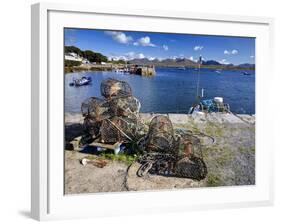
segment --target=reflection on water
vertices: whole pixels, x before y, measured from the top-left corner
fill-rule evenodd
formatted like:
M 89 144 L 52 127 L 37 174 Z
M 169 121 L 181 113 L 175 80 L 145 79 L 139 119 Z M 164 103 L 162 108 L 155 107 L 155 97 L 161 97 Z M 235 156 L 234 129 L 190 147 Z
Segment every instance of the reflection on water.
M 188 112 L 189 108 L 195 100 L 196 91 L 197 73 L 194 69 L 181 70 L 176 68 L 156 68 L 157 74 L 153 77 L 144 77 L 136 75 L 123 74 L 112 72 L 90 72 L 70 73 L 65 75 L 65 112 L 80 112 L 81 102 L 87 98 L 93 96 L 101 97 L 100 90 L 100 84 L 102 80 L 110 77 L 126 81 L 131 85 L 134 94 L 140 101 L 142 105 L 141 112 L 169 113 L 167 112 L 181 113 Z M 240 113 L 255 114 L 255 76 L 254 71 L 247 71 L 253 75 L 246 76 L 240 71 L 222 71 L 220 75 L 213 70 L 207 69 L 201 69 L 200 88 L 205 88 L 205 98 L 212 98 L 216 96 L 222 96 L 225 102 L 229 103 L 232 111 L 236 113 Z M 87 86 L 74 87 L 68 85 L 75 78 L 80 78 L 83 76 L 92 76 L 92 84 Z

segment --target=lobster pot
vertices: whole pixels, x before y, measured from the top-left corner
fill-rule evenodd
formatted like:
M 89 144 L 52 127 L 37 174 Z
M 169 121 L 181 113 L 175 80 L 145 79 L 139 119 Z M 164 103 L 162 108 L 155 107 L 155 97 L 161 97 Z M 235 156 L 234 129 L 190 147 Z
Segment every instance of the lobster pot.
M 131 96 L 132 94 L 132 90 L 128 83 L 124 81 L 117 80 L 115 79 L 110 78 L 102 81 L 100 88 L 101 94 L 103 96 L 107 99 L 111 99 L 117 97 L 124 97 Z
M 139 100 L 132 96 L 130 96 L 128 97 L 116 98 L 109 101 L 109 103 L 112 113 L 116 116 L 128 117 L 132 119 L 136 119 L 139 115 L 139 113 L 141 105 L 139 101 Z
M 179 153 L 181 154 L 185 154 L 185 149 L 186 145 L 191 144 L 192 150 L 192 154 L 199 157 L 202 157 L 201 144 L 201 142 L 199 138 L 195 136 L 191 133 L 187 132 L 184 132 L 179 134 L 180 135 L 179 146 Z
M 172 154 L 177 154 L 178 152 L 178 148 L 176 140 L 175 142 L 173 127 L 171 122 L 168 117 L 161 115 L 153 118 L 151 122 L 149 127 L 149 131 L 147 137 L 146 145 L 147 151 L 152 151 L 156 152 Z
M 178 177 L 188 178 L 197 180 L 201 180 L 205 178 L 207 175 L 207 168 L 205 163 L 202 158 L 195 156 L 191 155 L 193 156 L 187 157 L 185 157 L 177 161 L 175 165 L 175 175 Z
M 101 141 L 105 143 L 109 143 L 124 142 L 126 143 L 132 141 L 135 137 L 137 125 L 137 121 L 126 118 L 122 118 L 116 116 L 109 119 L 107 119 L 103 120 L 100 129 Z
M 81 111 L 83 116 L 86 117 L 90 117 L 95 120 L 98 121 L 111 117 L 112 115 L 108 102 L 105 101 L 101 99 L 95 97 L 91 97 L 87 99 L 81 104 Z
M 84 118 L 83 127 L 85 133 L 88 134 L 89 134 L 94 138 L 99 135 L 100 127 L 102 122 L 100 121 L 98 121 L 88 116 Z
M 167 116 L 161 115 L 157 115 L 159 116 L 155 116 L 151 121 L 149 127 L 149 133 L 153 134 L 154 133 L 167 133 L 169 135 L 174 136 L 174 133 L 173 126 L 170 120 Z

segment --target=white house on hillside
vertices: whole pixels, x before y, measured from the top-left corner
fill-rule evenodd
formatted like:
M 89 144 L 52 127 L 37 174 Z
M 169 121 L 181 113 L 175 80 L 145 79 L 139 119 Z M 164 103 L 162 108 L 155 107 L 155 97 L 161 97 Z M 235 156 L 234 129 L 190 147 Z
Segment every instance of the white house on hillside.
M 65 60 L 76 61 L 81 61 L 82 63 L 83 58 L 76 54 L 76 53 L 70 52 L 72 53 L 66 53 L 65 56 Z
M 88 59 L 84 58 L 83 57 L 82 63 L 85 64 L 90 64 L 90 61 Z
M 81 64 L 89 64 L 90 62 L 88 59 L 81 57 L 75 53 L 71 52 L 72 53 L 66 53 L 65 56 L 65 60 L 75 61 L 79 61 L 83 63 Z

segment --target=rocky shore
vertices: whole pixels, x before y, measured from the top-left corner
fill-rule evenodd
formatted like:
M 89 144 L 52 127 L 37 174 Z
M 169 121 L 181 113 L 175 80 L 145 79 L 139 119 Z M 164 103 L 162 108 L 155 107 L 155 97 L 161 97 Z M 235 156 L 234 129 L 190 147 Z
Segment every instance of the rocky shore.
M 188 115 L 184 114 L 166 114 L 172 122 L 175 129 L 186 129 L 195 133 L 203 132 L 205 136 L 200 138 L 203 146 L 203 154 L 208 170 L 208 174 L 205 180 L 199 181 L 184 178 L 168 177 L 152 175 L 148 175 L 144 177 L 138 177 L 136 174 L 139 164 L 135 162 L 132 165 L 122 162 L 108 160 L 108 164 L 104 168 L 99 168 L 89 164 L 85 166 L 81 165 L 80 160 L 85 157 L 93 155 L 91 151 L 83 150 L 79 151 L 73 150 L 65 150 L 65 194 L 128 191 L 170 189 L 197 187 L 211 187 L 241 185 L 251 185 L 255 184 L 255 116 L 245 115 L 238 115 L 222 113 L 212 113 L 207 114 Z M 65 113 L 65 134 L 67 141 L 81 135 L 83 118 L 79 113 Z M 141 118 L 145 124 L 149 124 L 150 120 L 157 114 L 141 114 Z M 210 136 L 216 140 L 212 142 L 209 137 Z

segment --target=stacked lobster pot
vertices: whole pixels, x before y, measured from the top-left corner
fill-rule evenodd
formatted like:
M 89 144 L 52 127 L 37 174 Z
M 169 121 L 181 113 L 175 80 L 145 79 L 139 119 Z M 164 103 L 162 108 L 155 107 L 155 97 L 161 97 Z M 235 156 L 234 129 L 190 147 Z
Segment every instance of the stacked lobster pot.
M 189 132 L 183 132 L 176 135 L 172 124 L 167 116 L 160 115 L 153 118 L 150 124 L 148 134 L 139 143 L 140 148 L 142 148 L 145 153 L 138 161 L 142 164 L 138 172 L 138 176 L 142 176 L 146 173 L 169 176 L 173 176 L 201 180 L 205 178 L 207 174 L 207 168 L 202 155 L 200 139 Z
M 84 125 L 85 135 L 81 138 L 82 145 L 97 140 L 102 143 L 106 143 L 110 144 L 118 142 L 121 143 L 126 143 L 135 140 L 139 135 L 139 128 L 142 127 L 139 117 L 139 113 L 141 105 L 138 99 L 133 96 L 131 88 L 127 82 L 114 79 L 107 79 L 102 82 L 100 88 L 103 99 L 92 97 L 84 101 L 81 106 L 82 115 L 84 116 Z
M 86 145 L 95 142 L 113 145 L 117 143 L 123 144 L 136 143 L 138 154 L 142 154 L 138 161 L 141 165 L 137 173 L 138 176 L 142 176 L 146 173 L 169 176 L 174 176 L 201 180 L 205 178 L 207 174 L 207 168 L 204 162 L 201 148 L 200 139 L 190 132 L 186 132 L 176 133 L 171 122 L 167 116 L 160 115 L 153 118 L 149 125 L 149 130 L 145 132 L 144 126 L 140 118 L 139 113 L 141 106 L 139 100 L 132 95 L 132 90 L 128 83 L 114 79 L 107 79 L 101 82 L 101 94 L 104 98 L 91 97 L 84 101 L 81 106 L 82 114 L 84 118 L 84 131 L 85 133 L 80 141 L 81 145 Z

